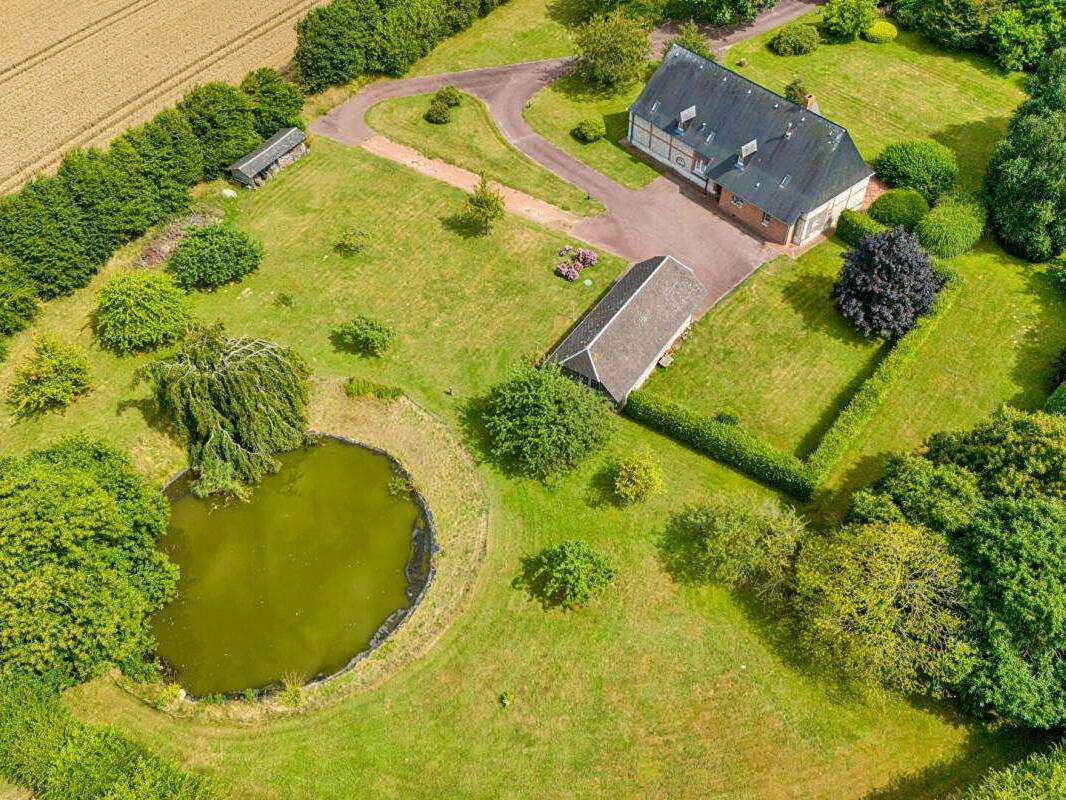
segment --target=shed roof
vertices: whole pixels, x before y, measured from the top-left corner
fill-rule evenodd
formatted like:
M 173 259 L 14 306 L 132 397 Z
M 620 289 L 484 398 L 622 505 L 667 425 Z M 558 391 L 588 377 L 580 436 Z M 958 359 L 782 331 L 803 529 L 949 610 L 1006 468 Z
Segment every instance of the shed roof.
M 679 137 L 708 163 L 700 174 L 713 180 L 787 224 L 865 179 L 873 172 L 860 156 L 847 130 L 817 113 L 792 102 L 722 66 L 674 44 L 631 108 L 632 113 Z M 741 148 L 754 140 L 757 150 L 738 165 Z M 682 112 L 694 108 L 696 114 L 680 127 Z
M 622 403 L 679 330 L 690 318 L 707 292 L 689 268 L 670 256 L 659 256 L 634 264 L 573 329 L 548 358 L 570 371 L 598 382 L 616 402 Z
M 307 139 L 305 133 L 297 127 L 283 128 L 252 151 L 243 158 L 228 167 L 229 173 L 237 173 L 250 179 L 265 169 L 280 157 Z

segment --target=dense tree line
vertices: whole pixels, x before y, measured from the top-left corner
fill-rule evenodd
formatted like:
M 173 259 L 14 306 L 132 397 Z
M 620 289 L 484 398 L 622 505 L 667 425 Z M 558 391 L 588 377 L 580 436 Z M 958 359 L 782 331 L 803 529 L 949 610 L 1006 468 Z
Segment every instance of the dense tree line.
M 900 24 L 917 29 L 929 38 L 949 48 L 987 52 L 1002 68 L 1011 70 L 1030 69 L 1038 64 L 1043 55 L 1066 44 L 1066 3 L 1056 0 L 1049 2 L 1031 2 L 1027 0 L 896 0 L 892 5 L 892 14 Z
M 499 0 L 333 0 L 328 4 L 314 8 L 297 23 L 297 45 L 293 60 L 302 85 L 309 91 L 320 91 L 328 86 L 346 83 L 363 73 L 372 72 L 401 75 L 419 58 L 425 55 L 441 40 L 468 27 L 476 19 L 499 5 Z
M 165 109 L 149 122 L 128 130 L 106 148 L 77 149 L 66 154 L 54 176 L 41 176 L 0 200 L 0 312 L 3 333 L 12 333 L 31 319 L 24 296 L 28 286 L 42 299 L 54 298 L 86 285 L 99 267 L 121 246 L 166 218 L 184 211 L 190 205 L 190 186 L 219 176 L 226 167 L 285 125 L 300 125 L 301 93 L 272 69 L 259 69 L 246 76 L 240 89 L 221 82 L 192 88 L 175 109 Z

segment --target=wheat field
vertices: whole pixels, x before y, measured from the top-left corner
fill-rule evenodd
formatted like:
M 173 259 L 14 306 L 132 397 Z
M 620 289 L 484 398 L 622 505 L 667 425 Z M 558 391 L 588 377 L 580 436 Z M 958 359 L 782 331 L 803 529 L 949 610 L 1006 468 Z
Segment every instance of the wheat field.
M 128 126 L 147 120 L 163 107 L 173 104 L 191 85 L 217 79 L 236 81 L 249 69 L 260 66 L 282 67 L 289 61 L 295 42 L 294 23 L 319 0 L 3 0 L 0 29 L 0 158 L 0 193 L 12 190 L 35 173 L 53 169 L 67 150 L 79 146 L 105 144 Z

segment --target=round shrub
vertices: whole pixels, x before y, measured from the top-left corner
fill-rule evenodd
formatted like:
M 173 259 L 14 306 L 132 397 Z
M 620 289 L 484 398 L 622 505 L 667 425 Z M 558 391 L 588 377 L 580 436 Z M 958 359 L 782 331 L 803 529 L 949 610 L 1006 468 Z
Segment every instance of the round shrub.
M 845 209 L 840 215 L 837 226 L 836 235 L 842 240 L 853 247 L 858 247 L 866 237 L 883 232 L 886 228 L 866 214 L 849 209 Z
M 664 487 L 661 468 L 649 452 L 643 451 L 620 458 L 614 467 L 613 487 L 616 498 L 623 504 L 632 504 L 641 502 L 663 491 Z
M 938 257 L 951 258 L 968 251 L 977 245 L 983 234 L 987 218 L 987 210 L 978 200 L 952 195 L 945 195 L 940 198 L 930 212 L 918 224 L 915 230 L 922 246 Z
M 611 431 L 612 415 L 608 402 L 603 396 L 565 377 L 558 365 L 550 364 L 539 367 L 530 364 L 522 367 L 509 378 L 492 388 L 486 400 L 484 422 L 494 455 L 502 460 L 511 462 L 520 472 L 542 480 L 575 467 L 590 453 L 605 443 Z
M 584 541 L 571 539 L 550 548 L 545 549 L 533 563 L 528 582 L 532 592 L 546 604 L 571 609 L 586 605 L 613 581 L 615 572 L 608 558 L 595 550 Z
M 918 190 L 908 188 L 892 189 L 879 197 L 871 204 L 868 212 L 869 216 L 878 222 L 889 227 L 903 226 L 909 230 L 913 229 L 918 223 L 930 210 L 929 204 Z
M 872 43 L 877 44 L 884 44 L 892 41 L 898 36 L 898 31 L 895 25 L 886 19 L 879 19 L 862 33 L 863 38 Z
M 953 188 L 958 170 L 958 163 L 954 153 L 944 145 L 931 140 L 907 140 L 890 145 L 884 149 L 875 161 L 874 166 L 879 177 L 888 185 L 894 187 L 908 187 L 918 190 L 931 204 L 939 195 Z
M 152 349 L 178 339 L 191 321 L 187 296 L 167 273 L 136 271 L 117 275 L 98 291 L 94 325 L 96 334 L 104 346 L 120 354 Z
M 803 24 L 785 26 L 770 39 L 769 46 L 772 51 L 779 55 L 803 55 L 808 54 L 816 50 L 820 42 L 820 38 L 817 28 L 813 25 Z
M 590 143 L 603 138 L 606 134 L 606 128 L 602 118 L 597 117 L 593 117 L 582 120 L 571 131 L 572 136 L 583 143 Z
M 30 280 L 14 272 L 4 272 L 0 269 L 0 335 L 10 335 L 26 328 L 35 317 L 38 310 L 38 301 L 36 289 Z
M 433 99 L 424 115 L 424 119 L 432 124 L 448 124 L 451 120 L 451 111 L 450 107 L 446 102 L 437 99 Z
M 89 389 L 89 366 L 85 356 L 78 348 L 62 344 L 54 336 L 41 336 L 36 340 L 33 354 L 17 372 L 9 390 L 9 400 L 19 414 L 34 414 L 51 409 L 65 406 Z
M 462 96 L 459 90 L 453 85 L 448 85 L 438 90 L 434 96 L 433 101 L 440 101 L 450 107 L 456 107 L 460 105 Z
M 337 347 L 369 357 L 379 357 L 385 354 L 394 344 L 396 337 L 395 330 L 387 323 L 362 315 L 357 315 L 353 319 L 338 326 L 333 331 L 332 337 Z
M 169 259 L 168 268 L 175 278 L 178 284 L 185 288 L 211 289 L 238 279 L 255 270 L 260 263 L 263 253 L 263 247 L 248 234 L 240 230 L 219 223 L 194 230 L 183 239 Z

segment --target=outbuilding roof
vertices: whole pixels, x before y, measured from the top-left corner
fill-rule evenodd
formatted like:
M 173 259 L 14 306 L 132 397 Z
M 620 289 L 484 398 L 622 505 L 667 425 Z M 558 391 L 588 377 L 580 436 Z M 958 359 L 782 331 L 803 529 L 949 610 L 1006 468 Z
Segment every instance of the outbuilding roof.
M 698 174 L 716 181 L 732 192 L 788 224 L 873 174 L 858 152 L 847 130 L 810 109 L 805 108 L 714 62 L 674 44 L 629 111 L 688 143 L 706 164 Z M 755 151 L 741 158 L 745 145 Z
M 617 403 L 622 403 L 645 375 L 679 331 L 688 322 L 707 292 L 688 267 L 670 256 L 658 256 L 633 265 L 575 327 L 549 356 L 547 360 L 559 363 L 564 369 L 598 383 Z
M 227 167 L 230 173 L 237 173 L 249 179 L 261 172 L 280 157 L 302 143 L 306 138 L 305 132 L 295 127 L 288 127 L 279 131 L 237 162 Z

